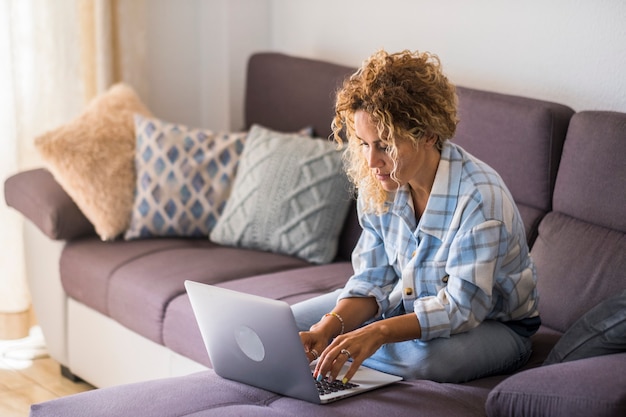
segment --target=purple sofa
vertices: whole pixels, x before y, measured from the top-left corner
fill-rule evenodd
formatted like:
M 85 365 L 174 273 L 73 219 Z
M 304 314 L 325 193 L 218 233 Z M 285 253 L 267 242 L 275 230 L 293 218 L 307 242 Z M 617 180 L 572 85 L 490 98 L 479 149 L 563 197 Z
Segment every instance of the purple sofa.
M 57 276 L 37 265 L 28 273 L 34 305 L 52 353 L 68 376 L 75 375 L 104 388 L 31 406 L 31 416 L 149 416 L 322 415 L 361 416 L 365 415 L 482 416 L 621 416 L 626 414 L 626 355 L 617 349 L 607 354 L 546 365 L 542 365 L 561 337 L 595 306 L 626 289 L 626 162 L 626 114 L 607 112 L 574 112 L 564 105 L 459 87 L 460 123 L 455 141 L 494 167 L 509 186 L 522 215 L 538 272 L 542 326 L 533 339 L 533 354 L 525 368 L 512 375 L 499 375 L 462 384 L 444 384 L 421 380 L 407 381 L 329 405 L 318 406 L 219 378 L 212 371 L 183 286 L 185 278 L 283 300 L 291 303 L 341 287 L 351 272 L 349 257 L 359 232 L 353 209 L 345 221 L 335 262 L 318 266 L 284 255 L 218 246 L 207 239 L 156 239 L 127 242 L 100 242 L 85 218 L 48 172 L 42 169 L 18 173 L 5 182 L 5 200 L 28 218 L 27 235 L 57 254 Z M 353 69 L 329 63 L 262 52 L 251 57 L 248 70 L 245 111 L 247 125 L 258 123 L 277 130 L 290 131 L 311 125 L 319 136 L 329 135 L 333 90 Z

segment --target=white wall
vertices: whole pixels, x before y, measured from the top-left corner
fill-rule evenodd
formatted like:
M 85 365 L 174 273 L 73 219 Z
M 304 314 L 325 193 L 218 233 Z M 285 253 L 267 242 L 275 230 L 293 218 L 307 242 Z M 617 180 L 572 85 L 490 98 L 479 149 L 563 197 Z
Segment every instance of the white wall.
M 169 121 L 216 129 L 239 129 L 243 124 L 243 97 L 246 60 L 253 51 L 272 50 L 356 66 L 379 47 L 394 51 L 404 49 L 428 50 L 439 55 L 450 78 L 459 85 L 531 97 L 563 103 L 577 110 L 612 110 L 626 112 L 626 1 L 618 0 L 251 0 L 151 0 L 148 14 L 147 49 L 149 93 L 145 100 L 156 115 Z
M 272 0 L 271 46 L 275 49 L 289 53 L 324 59 L 355 66 L 375 50 L 382 47 L 390 51 L 405 49 L 427 50 L 439 55 L 451 80 L 460 85 L 533 97 L 567 104 L 576 110 L 592 109 L 626 111 L 626 2 L 622 0 L 387 0 Z
M 156 116 L 174 123 L 182 123 L 190 126 L 216 129 L 237 129 L 243 125 L 243 88 L 246 60 L 252 52 L 267 49 L 269 44 L 269 4 L 267 0 L 152 0 L 148 2 L 147 25 L 147 88 L 146 97 L 142 97 L 150 109 Z

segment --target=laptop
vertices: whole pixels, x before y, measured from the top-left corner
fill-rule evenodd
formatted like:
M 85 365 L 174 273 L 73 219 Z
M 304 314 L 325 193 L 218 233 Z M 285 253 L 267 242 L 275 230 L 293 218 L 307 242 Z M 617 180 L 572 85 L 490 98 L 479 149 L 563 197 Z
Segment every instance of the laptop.
M 326 393 L 320 393 L 317 382 L 312 375 L 312 368 L 304 351 L 291 309 L 287 303 L 187 280 L 185 286 L 214 370 L 219 376 L 291 397 L 319 404 L 325 404 L 402 380 L 401 377 L 387 374 L 362 366 L 346 387 L 324 389 Z M 339 374 L 339 379 L 347 371 L 348 363 Z

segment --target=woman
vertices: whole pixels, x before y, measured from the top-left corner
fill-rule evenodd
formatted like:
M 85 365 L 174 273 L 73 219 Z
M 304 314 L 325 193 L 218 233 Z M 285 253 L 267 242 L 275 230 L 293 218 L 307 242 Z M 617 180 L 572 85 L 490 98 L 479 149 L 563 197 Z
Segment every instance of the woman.
M 309 360 L 317 360 L 314 377 L 342 378 L 338 373 L 347 360 L 353 361 L 342 381 L 348 382 L 361 364 L 406 378 L 430 379 L 441 382 L 461 382 L 493 374 L 510 372 L 523 365 L 530 355 L 530 338 L 540 324 L 537 308 L 536 275 L 526 241 L 523 224 L 512 197 L 498 174 L 491 168 L 448 140 L 454 135 L 457 123 L 455 87 L 443 75 L 438 57 L 430 54 L 406 51 L 393 54 L 380 51 L 369 58 L 358 71 L 347 80 L 337 95 L 333 129 L 336 140 L 347 137 L 347 172 L 358 191 L 357 209 L 362 233 L 353 253 L 354 274 L 342 290 L 292 306 Z

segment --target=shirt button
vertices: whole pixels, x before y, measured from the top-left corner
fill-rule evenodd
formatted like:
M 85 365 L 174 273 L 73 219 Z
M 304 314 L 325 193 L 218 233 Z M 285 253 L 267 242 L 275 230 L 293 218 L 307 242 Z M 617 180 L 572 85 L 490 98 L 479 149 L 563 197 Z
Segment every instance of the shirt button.
M 413 289 L 411 288 L 405 288 L 404 290 L 404 294 L 407 296 L 411 296 L 413 293 Z
M 443 283 L 447 283 L 449 279 L 449 275 L 445 275 L 442 279 L 442 281 Z

